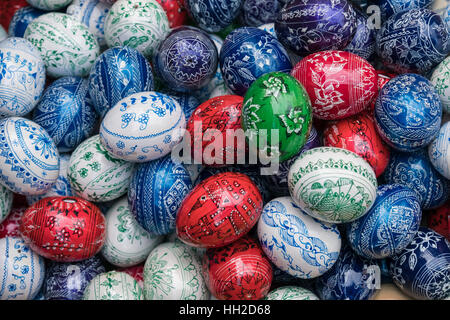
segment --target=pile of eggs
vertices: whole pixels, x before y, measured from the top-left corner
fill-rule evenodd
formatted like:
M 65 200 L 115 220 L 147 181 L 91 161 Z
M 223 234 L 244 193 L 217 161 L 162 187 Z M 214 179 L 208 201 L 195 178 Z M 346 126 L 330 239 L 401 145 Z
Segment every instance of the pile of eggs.
M 370 1 L 331 0 L 11 0 L 0 3 L 0 265 L 1 299 L 72 300 L 380 300 L 386 287 L 409 299 L 434 300 L 450 298 L 450 59 L 450 27 L 447 23 L 448 7 L 430 9 L 430 1 L 380 1 L 378 20 L 364 12 Z

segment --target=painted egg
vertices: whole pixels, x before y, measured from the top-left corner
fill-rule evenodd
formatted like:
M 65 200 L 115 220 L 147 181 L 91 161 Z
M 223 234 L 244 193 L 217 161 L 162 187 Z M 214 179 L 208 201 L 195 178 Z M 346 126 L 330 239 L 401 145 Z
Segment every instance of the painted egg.
M 276 34 L 275 30 L 274 23 L 267 23 L 269 24 L 265 24 L 258 27 L 260 29 L 267 32 L 276 38 L 277 37 Z M 290 54 L 289 51 L 288 53 Z M 292 63 L 292 58 L 291 61 Z
M 189 94 L 183 93 L 177 93 L 177 95 L 170 95 L 171 97 L 179 103 L 182 109 L 185 114 L 185 120 L 187 124 L 187 122 L 195 110 L 200 104 L 199 100 L 194 96 Z
M 37 104 L 43 92 L 46 79 L 46 72 L 44 64 L 39 52 L 31 43 L 22 38 L 8 38 L 0 43 L 0 116 L 23 116 L 29 113 Z
M 186 123 L 184 112 L 176 100 L 167 95 L 156 92 L 142 92 L 131 95 L 120 101 L 110 110 L 106 114 L 101 124 L 100 133 L 101 144 L 113 155 L 118 158 L 132 162 L 146 162 L 158 159 L 170 153 L 173 147 L 179 143 L 182 139 Z
M 76 148 L 80 143 L 91 136 L 94 131 L 98 118 L 89 96 L 88 80 L 78 77 L 64 77 L 55 81 L 49 86 L 46 89 L 34 111 L 32 120 L 44 128 L 55 143 L 60 152 L 69 152 Z
M 392 78 L 396 76 L 395 74 L 391 73 L 381 70 L 376 70 L 376 72 L 378 76 L 378 92 L 384 87 L 384 85 L 388 83 Z M 370 104 L 369 106 L 369 110 L 371 113 L 375 109 L 376 101 L 378 99 L 373 99 Z M 377 93 L 377 98 L 378 96 L 378 94 Z
M 238 15 L 242 6 L 243 0 L 185 0 L 184 3 L 189 14 L 198 25 L 201 28 L 208 32 L 216 33 L 228 27 Z
M 353 250 L 360 256 L 371 259 L 381 259 L 392 256 L 400 252 L 411 242 L 418 230 L 421 222 L 422 214 L 420 199 L 416 192 L 402 185 L 397 184 L 378 186 L 376 200 L 368 213 L 361 218 L 347 225 L 347 238 Z
M 251 131 L 248 136 L 250 153 L 256 154 L 256 146 L 258 146 L 257 154 L 262 161 L 277 159 L 280 163 L 291 158 L 299 152 L 306 142 L 312 125 L 312 116 L 310 100 L 306 91 L 302 85 L 293 77 L 287 74 L 279 72 L 274 72 L 262 76 L 253 83 L 245 95 L 242 113 L 242 126 L 245 131 Z
M 375 173 L 370 165 L 361 157 L 354 153 L 344 149 L 332 147 L 320 147 L 312 149 L 301 154 L 291 167 L 288 176 L 288 185 L 290 193 L 295 202 L 309 215 L 323 221 L 333 223 L 347 223 L 362 217 L 369 210 L 376 198 L 377 181 Z
M 46 67 L 48 75 L 54 78 L 65 76 L 77 76 L 84 77 L 88 75 L 100 51 L 98 43 L 94 36 L 85 25 L 78 21 L 72 16 L 66 14 L 55 12 L 42 15 L 31 22 L 25 32 L 24 38 L 28 40 L 40 51 Z
M 21 222 L 21 218 L 23 214 L 26 210 L 26 206 L 21 208 L 13 208 L 9 213 L 5 220 L 0 224 L 0 239 L 2 239 L 6 237 L 21 237 L 20 233 L 19 231 Z
M 294 68 L 291 73 L 305 88 L 311 100 L 314 117 L 325 120 L 336 120 L 348 117 L 356 114 L 366 109 L 370 103 L 376 96 L 378 91 L 377 82 L 377 74 L 374 68 L 364 59 L 352 53 L 343 51 L 325 51 L 309 55 L 300 61 Z
M 59 10 L 62 9 L 72 2 L 72 0 L 27 0 L 28 3 L 32 6 L 39 9 L 49 11 Z
M 50 197 L 41 200 L 29 207 L 23 215 L 20 227 L 20 231 L 25 241 L 33 251 L 48 259 L 59 262 L 71 262 L 80 261 L 91 257 L 99 252 L 104 243 L 105 237 L 105 218 L 99 209 L 91 203 L 83 199 L 75 197 Z
M 200 258 L 196 254 L 194 249 L 180 242 L 166 242 L 156 247 L 150 254 L 145 262 L 144 273 L 144 292 L 146 300 L 205 300 L 209 299 L 209 293 L 202 275 L 202 266 Z
M 176 217 L 176 229 L 179 239 L 192 246 L 210 248 L 228 245 L 248 233 L 257 222 L 261 214 L 263 204 L 261 194 L 257 187 L 249 177 L 243 174 L 235 172 L 228 172 L 215 175 L 201 182 L 184 198 Z
M 367 161 L 372 167 L 377 177 L 383 173 L 388 163 L 390 155 L 390 151 L 377 132 L 373 117 L 368 113 L 364 112 L 354 116 L 334 122 L 327 122 L 324 132 L 324 146 L 342 148 L 353 152 L 357 154 Z
M 337 226 L 319 221 L 306 214 L 302 209 L 298 207 L 290 197 L 281 197 L 272 200 L 265 206 L 257 227 L 258 238 L 264 252 L 274 265 L 283 271 L 298 278 L 307 279 L 319 277 L 330 269 L 337 260 L 341 246 L 341 237 Z
M 72 16 L 79 21 L 85 24 L 97 40 L 100 47 L 106 47 L 105 33 L 104 29 L 105 21 L 109 11 L 110 7 L 109 5 L 103 3 L 98 0 L 73 0 L 72 4 L 68 7 L 66 13 Z
M 124 267 L 134 266 L 145 261 L 149 254 L 157 245 L 163 241 L 163 237 L 149 233 L 140 226 L 129 209 L 127 198 L 122 198 L 106 213 L 106 238 L 105 243 L 101 251 L 102 256 L 109 262 L 115 266 Z
M 441 62 L 446 57 L 450 40 L 446 25 L 439 15 L 427 9 L 410 9 L 410 10 L 399 12 L 393 15 L 387 20 L 383 24 L 377 34 L 377 53 L 384 65 L 393 71 L 399 73 L 412 72 L 425 73 Z
M 427 213 L 427 217 L 428 227 L 433 230 L 442 235 L 448 240 L 450 241 L 450 202 L 447 203 L 433 211 Z
M 117 271 L 126 273 L 133 277 L 138 283 L 143 290 L 144 286 L 144 274 L 143 276 L 144 268 L 144 263 L 141 264 L 136 266 L 134 266 L 125 268 L 121 268 L 117 270 Z
M 279 40 L 289 49 L 301 56 L 305 56 L 312 53 L 325 50 L 340 50 L 345 48 L 349 44 L 356 29 L 357 23 L 357 15 L 350 2 L 346 0 L 294 0 L 283 6 L 275 22 L 275 29 Z
M 244 0 L 242 6 L 241 19 L 245 25 L 250 26 L 258 27 L 265 24 L 269 23 L 273 23 L 276 19 L 279 12 L 281 10 L 282 4 L 279 0 Z
M 243 27 L 234 30 L 226 37 L 220 52 L 220 66 L 224 80 L 229 89 L 235 94 L 243 96 L 251 85 L 260 77 L 265 74 L 276 71 L 285 72 L 291 72 L 292 66 L 288 53 L 277 39 L 269 33 L 254 27 Z
M 269 293 L 265 298 L 265 300 L 281 300 L 285 301 L 290 300 L 320 300 L 313 292 L 307 289 L 301 287 L 295 286 L 283 286 L 285 287 L 280 287 L 269 292 Z
M 109 47 L 122 46 L 128 46 L 136 49 L 148 58 L 152 57 L 156 48 L 168 34 L 170 30 L 167 14 L 156 0 L 148 0 L 144 1 L 138 0 L 118 0 L 111 8 L 106 19 L 105 26 L 105 33 L 106 41 Z
M 367 15 L 362 11 L 355 9 L 356 15 L 356 30 L 354 36 L 350 42 L 343 50 L 353 53 L 367 60 L 368 60 L 374 55 L 376 48 L 376 38 L 377 30 L 373 28 L 372 23 Z
M 375 112 L 376 127 L 380 135 L 387 144 L 398 150 L 406 152 L 413 152 L 418 150 L 429 144 L 438 134 L 440 127 L 442 116 L 442 109 L 439 97 L 431 82 L 422 76 L 415 74 L 402 74 L 390 80 L 381 90 L 376 101 Z
M 427 8 L 435 1 L 431 0 L 402 0 L 398 1 L 388 0 L 379 0 L 379 4 L 381 15 L 382 20 L 385 20 L 394 14 L 404 11 L 414 9 L 423 8 Z
M 450 288 L 449 284 L 450 272 L 450 242 L 441 235 L 430 229 L 425 227 L 421 227 L 412 242 L 398 255 L 393 257 L 390 270 L 393 282 L 407 295 L 420 300 L 440 300 L 450 296 Z
M 439 95 L 442 106 L 444 112 L 450 113 L 450 56 L 443 61 L 439 64 L 433 72 L 430 80 L 436 90 L 437 94 Z
M 169 23 L 170 28 L 175 28 L 185 24 L 187 17 L 187 13 L 186 9 L 184 5 L 184 1 L 178 0 L 157 0 L 164 10 L 166 12 Z
M 143 290 L 135 279 L 131 276 L 124 272 L 110 271 L 109 272 L 103 273 L 93 278 L 85 289 L 82 299 L 85 300 L 97 301 L 102 300 L 116 301 L 121 300 L 129 301 L 140 300 L 144 300 Z
M 437 172 L 432 165 L 428 157 L 426 150 L 420 150 L 412 154 L 397 152 L 392 152 L 390 160 L 384 174 L 384 178 L 387 184 L 402 184 L 417 192 L 420 199 L 422 209 L 430 209 L 439 207 L 449 198 L 450 182 Z
M 121 100 L 133 94 L 146 91 L 150 91 L 154 89 L 154 83 L 151 65 L 141 53 L 130 47 L 125 46 L 119 47 L 111 48 L 102 53 L 95 62 L 89 77 L 89 91 L 92 101 L 97 112 L 103 118 L 107 111 L 117 104 Z
M 18 117 L 12 117 L 0 120 L 0 163 L 2 164 L 0 168 L 0 183 L 12 191 L 27 196 L 44 194 L 56 183 L 59 173 L 59 154 L 55 145 L 48 133 L 41 127 L 35 123 L 27 119 Z
M 156 70 L 163 81 L 175 91 L 186 92 L 199 89 L 208 84 L 212 79 L 217 70 L 218 64 L 218 54 L 216 46 L 207 33 L 197 28 L 189 26 L 182 26 L 174 29 L 161 43 L 155 53 L 153 60 L 153 64 Z
M 21 238 L 9 237 L 0 239 L 0 264 L 2 267 L 0 271 L 0 282 L 2 290 L 0 292 L 0 300 L 32 300 L 39 292 L 43 284 L 45 276 L 45 264 L 44 259 L 28 247 Z
M 28 26 L 34 19 L 46 13 L 47 12 L 36 8 L 31 6 L 27 6 L 20 9 L 16 11 L 9 25 L 8 31 L 9 37 L 23 37 Z
M 246 236 L 224 247 L 208 249 L 203 259 L 203 275 L 209 290 L 213 296 L 220 300 L 258 300 L 264 298 L 269 292 L 273 277 L 273 271 L 269 260 L 265 257 L 263 252 L 257 241 L 247 236 Z
M 332 268 L 315 282 L 315 291 L 322 300 L 368 300 L 373 297 L 379 284 L 379 267 L 376 261 L 363 258 L 359 256 L 344 242 L 338 259 Z
M 429 157 L 432 164 L 437 171 L 446 178 L 450 180 L 450 122 L 446 122 L 441 128 L 437 137 L 430 145 L 428 150 L 429 152 Z
M 8 1 L 1 1 L 0 4 L 0 23 L 3 27 L 6 31 L 7 30 L 11 20 L 17 10 L 26 6 L 28 6 L 28 4 L 26 0 L 10 0 Z
M 161 235 L 169 234 L 175 230 L 176 220 L 176 216 L 183 200 L 192 188 L 192 180 L 186 167 L 182 164 L 173 160 L 169 155 L 160 159 L 143 164 L 138 165 L 131 181 L 128 196 L 130 208 L 138 223 L 146 230 L 151 233 Z
M 116 158 L 110 155 L 100 142 L 100 137 L 97 134 L 81 143 L 74 151 L 71 156 L 68 172 L 68 177 L 73 193 L 78 196 L 90 201 L 100 202 L 104 202 L 120 198 L 127 192 L 133 172 L 134 164 Z
M 11 211 L 13 202 L 13 193 L 5 187 L 1 185 L 0 186 L 0 224 L 7 218 Z
M 106 272 L 105 268 L 100 258 L 96 256 L 79 262 L 71 263 L 64 263 L 49 261 L 46 268 L 46 276 L 43 288 L 43 292 L 45 300 L 81 300 L 85 289 L 91 280 L 99 274 Z

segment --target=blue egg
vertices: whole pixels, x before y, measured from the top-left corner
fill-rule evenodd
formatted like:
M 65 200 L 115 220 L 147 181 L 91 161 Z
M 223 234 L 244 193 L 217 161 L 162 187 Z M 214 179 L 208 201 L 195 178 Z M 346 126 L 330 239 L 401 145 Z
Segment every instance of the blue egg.
M 438 134 L 442 118 L 442 107 L 439 96 L 436 91 L 432 83 L 427 79 L 417 74 L 402 74 L 391 79 L 381 90 L 376 101 L 375 112 L 375 120 L 377 129 L 382 139 L 389 145 L 398 150 L 406 152 L 414 152 L 428 145 Z
M 138 223 L 147 231 L 159 235 L 165 235 L 174 231 L 176 215 L 182 202 L 193 186 L 189 171 L 182 164 L 176 163 L 172 160 L 170 155 L 164 157 L 150 162 L 139 164 L 133 176 L 129 187 L 128 196 L 128 200 L 130 208 Z
M 356 13 L 357 24 L 356 31 L 352 39 L 348 45 L 343 50 L 353 53 L 367 60 L 368 60 L 373 56 L 375 52 L 376 42 L 376 29 L 372 26 L 368 16 L 360 10 L 355 9 Z
M 449 47 L 449 36 L 446 25 L 439 15 L 427 9 L 412 9 L 394 14 L 384 22 L 377 34 L 377 53 L 386 67 L 397 73 L 414 72 L 425 73 L 444 60 L 448 53 Z
M 422 8 L 426 8 L 430 6 L 435 0 L 380 0 L 378 3 L 380 9 L 381 17 L 383 21 L 388 18 L 394 14 L 404 11 L 413 9 Z
M 291 72 L 292 66 L 288 53 L 286 50 L 276 38 L 267 32 L 254 27 L 244 27 L 233 30 L 226 38 L 220 53 L 220 64 L 223 77 L 228 88 L 236 94 L 243 96 L 254 81 L 261 76 L 267 73 L 278 71 L 283 72 Z
M 89 90 L 92 101 L 96 111 L 102 117 L 122 99 L 136 93 L 148 91 L 153 91 L 154 83 L 151 65 L 141 53 L 129 46 L 111 48 L 102 53 L 95 62 L 89 77 Z
M 390 266 L 390 272 L 394 283 L 406 294 L 416 299 L 423 300 L 440 300 L 450 297 L 450 242 L 441 235 L 426 227 L 420 227 L 420 228 L 413 240 L 401 253 L 392 258 Z
M 378 187 L 376 200 L 370 209 L 364 216 L 357 220 L 347 224 L 347 238 L 351 246 L 356 253 L 366 258 L 373 259 L 382 259 L 397 254 L 407 246 L 411 242 L 418 230 L 421 222 L 422 214 L 420 199 L 416 192 L 407 187 L 397 184 L 383 185 Z
M 193 113 L 195 110 L 200 104 L 198 100 L 195 96 L 187 94 L 179 94 L 179 93 L 175 95 L 170 95 L 171 97 L 179 103 L 183 111 L 184 111 L 186 122 L 187 123 L 190 117 Z
M 384 179 L 387 184 L 401 184 L 408 187 L 413 190 L 418 194 L 421 203 L 422 209 L 430 209 L 442 206 L 449 197 L 450 181 L 441 176 L 432 165 L 430 161 L 426 150 L 421 150 L 412 154 L 397 152 L 391 152 L 390 160 L 384 173 Z
M 106 272 L 105 268 L 101 260 L 97 255 L 81 262 L 69 263 L 62 263 L 51 261 L 49 261 L 46 271 L 46 277 L 43 288 L 43 294 L 46 300 L 81 300 L 85 289 L 91 280 L 96 276 L 102 273 Z
M 278 14 L 281 9 L 282 5 L 279 0 L 244 0 L 241 13 L 241 19 L 245 25 L 250 26 L 258 27 L 264 24 L 271 23 L 275 21 Z
M 88 80 L 78 77 L 63 77 L 53 82 L 45 91 L 33 114 L 33 121 L 42 126 L 52 138 L 60 152 L 69 152 L 75 149 L 81 142 L 90 137 L 94 130 L 98 117 L 92 104 L 89 94 Z
M 18 9 L 13 16 L 8 29 L 8 33 L 10 37 L 23 37 L 26 29 L 31 22 L 36 18 L 48 12 L 29 6 Z

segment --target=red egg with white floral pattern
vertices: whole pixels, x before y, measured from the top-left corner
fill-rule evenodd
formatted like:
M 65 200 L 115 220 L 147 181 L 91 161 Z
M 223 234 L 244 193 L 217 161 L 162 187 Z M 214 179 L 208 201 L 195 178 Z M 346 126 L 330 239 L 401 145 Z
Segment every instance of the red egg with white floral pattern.
M 184 25 L 187 19 L 187 12 L 183 3 L 183 0 L 157 0 L 157 1 L 163 8 L 167 15 L 169 22 L 170 27 L 173 28 L 183 25 Z
M 1 238 L 10 237 L 20 237 L 20 230 L 19 230 L 21 222 L 22 215 L 23 215 L 27 208 L 26 207 L 22 207 L 20 208 L 13 208 L 7 217 L 0 225 L 0 240 Z
M 366 160 L 372 167 L 377 177 L 383 173 L 389 161 L 390 155 L 389 147 L 384 143 L 376 130 L 374 119 L 367 111 L 354 116 L 337 121 L 328 122 L 324 131 L 324 146 L 342 148 L 354 152 Z
M 214 175 L 202 181 L 188 194 L 182 203 L 176 218 L 176 230 L 178 238 L 186 244 L 196 247 L 210 248 L 224 246 L 233 242 L 247 234 L 256 223 L 261 215 L 263 204 L 262 197 L 258 188 L 247 175 L 235 172 L 227 172 Z
M 202 267 L 203 275 L 209 290 L 213 296 L 220 300 L 258 300 L 263 298 L 267 295 L 271 285 L 273 277 L 273 270 L 271 264 L 261 248 L 258 242 L 247 236 L 246 236 L 229 245 L 221 248 L 208 249 L 204 255 Z
M 440 207 L 434 210 L 427 213 L 428 223 L 428 227 L 432 229 L 443 236 L 450 241 L 450 202 L 447 203 Z
M 37 202 L 26 210 L 22 217 L 20 228 L 21 234 L 27 245 L 38 254 L 50 260 L 61 262 L 72 262 L 84 260 L 93 256 L 99 252 L 105 241 L 105 217 L 95 205 L 81 198 L 75 197 L 48 197 Z
M 313 114 L 316 118 L 327 120 L 336 120 L 345 118 L 356 114 L 367 109 L 372 101 L 376 96 L 378 91 L 377 74 L 371 64 L 364 59 L 353 53 L 335 50 L 329 50 L 315 53 L 307 56 L 298 63 L 294 68 L 291 73 L 296 79 L 300 81 L 307 91 L 312 104 Z
M 0 3 L 0 23 L 6 31 L 8 30 L 10 22 L 12 19 L 16 11 L 24 7 L 29 5 L 26 0 L 1 0 Z

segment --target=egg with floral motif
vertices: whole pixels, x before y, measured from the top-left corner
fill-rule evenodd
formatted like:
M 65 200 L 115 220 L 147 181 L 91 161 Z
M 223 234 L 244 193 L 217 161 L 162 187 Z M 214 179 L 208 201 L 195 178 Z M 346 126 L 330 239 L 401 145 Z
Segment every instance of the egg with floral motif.
M 98 275 L 91 280 L 85 289 L 82 300 L 101 301 L 135 301 L 144 300 L 143 290 L 136 280 L 131 276 L 125 272 L 113 271 L 109 271 Z
M 34 19 L 46 13 L 47 12 L 30 6 L 26 6 L 16 11 L 9 25 L 8 31 L 9 37 L 23 37 L 27 27 Z
M 431 162 L 436 170 L 446 178 L 450 180 L 450 122 L 446 122 L 441 128 L 437 137 L 430 145 L 428 149 L 429 153 L 429 157 Z

